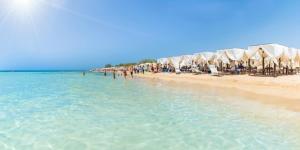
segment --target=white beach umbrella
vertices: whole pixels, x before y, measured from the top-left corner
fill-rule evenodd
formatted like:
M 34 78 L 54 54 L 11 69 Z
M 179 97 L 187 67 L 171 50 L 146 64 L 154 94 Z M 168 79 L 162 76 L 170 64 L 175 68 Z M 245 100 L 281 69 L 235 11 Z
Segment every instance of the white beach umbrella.
M 251 55 L 251 57 L 257 55 L 255 54 L 259 54 L 260 58 L 259 58 L 260 60 L 259 61 L 263 59 L 263 58 L 269 60 L 270 60 L 277 64 L 278 64 L 279 59 L 282 62 L 288 62 L 289 58 L 289 56 L 288 47 L 282 45 L 276 44 L 263 44 L 265 45 L 261 45 L 249 46 L 248 49 L 250 51 Z
M 242 56 L 241 60 L 244 61 L 249 61 L 249 58 L 251 60 L 255 60 L 256 58 L 256 56 L 252 54 L 250 50 L 244 50 L 243 56 Z
M 197 59 L 197 63 L 203 64 L 201 65 L 208 64 L 210 60 L 211 61 L 212 61 L 214 57 L 214 53 L 212 52 L 203 52 L 195 54 Z
M 235 48 L 231 49 L 226 49 L 225 52 L 226 56 L 227 54 L 228 59 L 232 60 L 233 61 L 239 61 L 243 60 L 244 57 L 247 57 L 246 50 L 244 49 Z
M 289 48 L 289 51 L 288 49 L 290 56 L 289 55 L 290 59 L 290 63 L 289 66 L 294 67 L 300 67 L 300 50 L 295 48 Z
M 289 48 L 288 51 L 289 51 L 290 59 L 295 59 L 297 57 L 298 49 L 294 48 Z
M 172 64 L 172 57 L 168 57 L 167 59 L 168 59 L 167 63 L 168 65 Z
M 207 61 L 203 54 L 201 53 L 195 53 L 194 56 L 193 61 L 194 59 L 194 62 L 198 64 L 202 64 L 206 62 Z
M 296 57 L 294 58 L 295 62 L 299 65 L 296 67 L 300 67 L 300 49 L 297 49 Z
M 215 53 L 211 52 L 203 52 L 202 54 L 206 60 L 207 61 L 213 60 L 212 59 Z
M 297 49 L 297 53 L 295 58 L 295 62 L 297 66 L 295 67 L 300 67 L 300 49 Z
M 169 60 L 169 64 L 173 65 L 175 68 L 179 68 L 180 66 L 180 64 L 182 60 L 182 56 L 177 56 L 175 57 L 170 57 Z
M 161 58 L 157 60 L 157 63 L 164 65 L 168 63 L 168 58 Z
M 238 60 L 240 61 L 247 62 L 242 64 L 245 66 L 245 67 L 250 65 L 251 67 L 251 63 L 255 63 L 253 62 L 260 60 L 256 58 L 260 58 L 259 57 L 258 53 L 257 56 L 255 54 L 253 57 L 250 51 L 245 49 L 240 49 L 244 51 L 243 52 L 242 57 Z
M 215 64 L 218 64 L 220 62 L 224 64 L 230 64 L 230 62 L 226 54 L 226 50 L 217 50 L 216 54 L 215 52 L 212 58 L 211 57 L 211 61 Z
M 182 55 L 182 60 L 180 64 L 181 68 L 183 66 L 191 66 L 193 62 L 194 56 L 195 55 L 184 55 L 183 57 Z

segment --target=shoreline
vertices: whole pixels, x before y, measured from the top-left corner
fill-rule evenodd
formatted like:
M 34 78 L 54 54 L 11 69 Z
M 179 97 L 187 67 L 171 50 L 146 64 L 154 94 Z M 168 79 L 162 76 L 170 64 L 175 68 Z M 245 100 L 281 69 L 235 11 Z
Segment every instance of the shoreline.
M 289 110 L 293 111 L 300 112 L 300 76 L 298 75 L 282 76 L 274 78 L 275 77 L 261 77 L 245 75 L 227 75 L 220 77 L 212 76 L 208 74 L 195 75 L 191 74 L 185 74 L 185 73 L 177 75 L 172 73 L 147 73 L 143 74 L 135 74 L 136 77 L 153 81 L 164 81 L 169 83 L 173 83 L 177 86 L 184 84 L 192 86 L 196 88 L 205 86 L 206 87 L 218 89 L 220 93 L 229 95 L 227 93 L 236 94 L 247 98 L 250 100 L 265 104 L 283 108 Z

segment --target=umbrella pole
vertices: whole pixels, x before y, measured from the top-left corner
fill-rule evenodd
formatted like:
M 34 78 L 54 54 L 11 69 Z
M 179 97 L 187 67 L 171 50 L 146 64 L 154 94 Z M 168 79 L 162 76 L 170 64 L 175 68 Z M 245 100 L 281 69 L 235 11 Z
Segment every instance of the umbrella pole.
M 221 72 L 223 72 L 223 63 L 221 61 Z
M 271 63 L 269 63 L 268 74 L 271 75 Z
M 252 71 L 250 59 L 248 59 L 248 62 L 249 74 L 251 74 L 251 69 Z
M 264 60 L 265 58 L 263 56 L 262 61 L 263 73 L 264 76 L 265 74 L 265 61 Z
M 276 77 L 276 63 L 274 63 L 274 77 Z
M 279 74 L 281 73 L 281 69 L 280 71 L 281 67 L 281 58 L 279 58 Z

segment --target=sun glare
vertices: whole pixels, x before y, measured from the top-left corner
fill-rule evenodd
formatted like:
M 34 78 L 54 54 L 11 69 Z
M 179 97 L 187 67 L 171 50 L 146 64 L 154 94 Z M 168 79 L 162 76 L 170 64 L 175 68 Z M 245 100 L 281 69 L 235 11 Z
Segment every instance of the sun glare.
M 35 1 L 38 1 L 36 0 L 13 0 L 13 6 L 12 6 L 15 11 L 22 14 L 26 13 L 24 14 L 31 13 L 33 11 L 36 4 L 35 5 Z

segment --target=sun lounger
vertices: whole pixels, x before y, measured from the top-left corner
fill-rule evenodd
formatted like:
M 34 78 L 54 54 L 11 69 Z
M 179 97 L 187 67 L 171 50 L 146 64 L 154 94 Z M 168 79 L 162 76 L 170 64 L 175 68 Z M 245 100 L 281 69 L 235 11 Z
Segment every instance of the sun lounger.
M 179 68 L 175 68 L 175 72 L 176 74 L 180 74 L 181 72 Z
M 199 74 L 203 73 L 201 72 L 203 71 L 201 71 L 197 68 L 192 68 L 192 73 Z
M 220 76 L 220 75 L 215 66 L 216 65 L 210 65 L 208 66 L 211 73 L 211 75 L 216 76 Z

